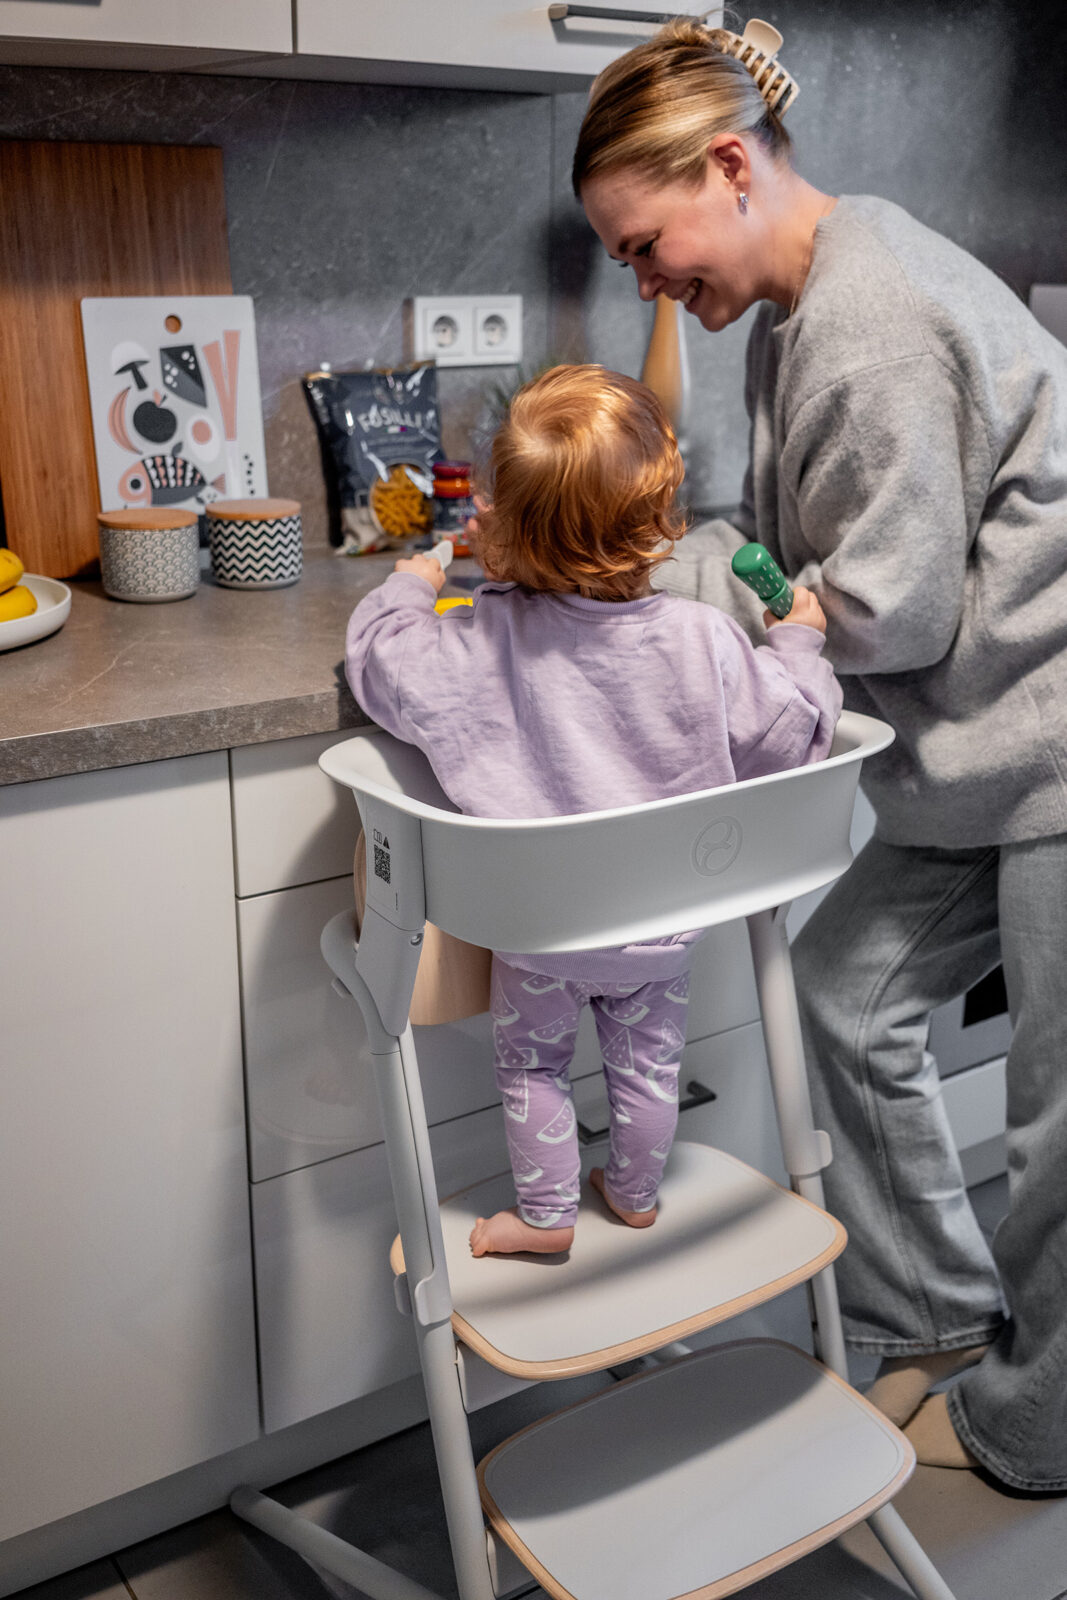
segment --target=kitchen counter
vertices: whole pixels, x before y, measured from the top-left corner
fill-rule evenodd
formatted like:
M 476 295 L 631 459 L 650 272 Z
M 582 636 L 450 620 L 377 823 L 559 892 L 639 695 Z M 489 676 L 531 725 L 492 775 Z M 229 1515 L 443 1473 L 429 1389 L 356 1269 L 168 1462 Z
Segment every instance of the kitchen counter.
M 343 677 L 343 632 L 354 604 L 389 575 L 396 558 L 391 552 L 346 559 L 322 547 L 305 551 L 302 580 L 281 590 L 245 591 L 218 587 L 207 572 L 196 595 L 170 604 L 133 604 L 108 599 L 99 583 L 73 583 L 71 615 L 59 633 L 0 656 L 0 783 L 17 783 L 365 725 L 369 720 L 353 700 Z M 461 585 L 446 585 L 445 594 L 468 592 L 479 570 L 471 559 L 453 565 Z

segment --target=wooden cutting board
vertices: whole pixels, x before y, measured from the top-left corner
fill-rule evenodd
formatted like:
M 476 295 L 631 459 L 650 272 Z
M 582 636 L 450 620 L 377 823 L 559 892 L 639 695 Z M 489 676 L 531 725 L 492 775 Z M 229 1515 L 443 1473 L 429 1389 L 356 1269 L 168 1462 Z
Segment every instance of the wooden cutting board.
M 221 150 L 211 147 L 0 141 L 0 483 L 7 545 L 19 555 L 28 571 L 59 578 L 95 575 L 98 557 L 97 513 L 100 509 L 80 311 L 81 297 L 109 295 L 222 295 L 231 293 Z

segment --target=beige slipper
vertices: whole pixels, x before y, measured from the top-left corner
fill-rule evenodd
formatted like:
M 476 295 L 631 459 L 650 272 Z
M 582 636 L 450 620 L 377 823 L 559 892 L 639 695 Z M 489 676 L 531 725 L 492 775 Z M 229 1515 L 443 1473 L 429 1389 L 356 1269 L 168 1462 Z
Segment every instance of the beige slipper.
M 988 1343 L 969 1348 L 888 1358 L 882 1362 L 875 1380 L 865 1397 L 897 1426 L 902 1427 L 918 1410 L 931 1388 L 980 1361 L 989 1347 Z
M 918 1463 L 945 1468 L 972 1469 L 981 1465 L 963 1444 L 956 1433 L 947 1410 L 947 1396 L 942 1392 L 925 1399 L 903 1431 L 915 1447 Z

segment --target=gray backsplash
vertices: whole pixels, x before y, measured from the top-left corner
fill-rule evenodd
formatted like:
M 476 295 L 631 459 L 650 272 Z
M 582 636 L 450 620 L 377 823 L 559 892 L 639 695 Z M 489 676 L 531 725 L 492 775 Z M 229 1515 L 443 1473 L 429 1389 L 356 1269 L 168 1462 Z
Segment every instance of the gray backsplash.
M 217 144 L 224 152 L 234 290 L 255 299 L 271 492 L 301 499 L 310 538 L 325 539 L 326 513 L 317 445 L 298 379 L 312 365 L 392 364 L 403 358 L 401 302 L 414 294 L 493 292 L 524 295 L 526 366 L 554 358 L 594 359 L 636 374 L 642 362 L 652 312 L 638 301 L 632 277 L 607 260 L 570 195 L 569 165 L 584 98 L 139 73 L 0 67 L 0 137 Z M 802 173 L 827 191 L 886 195 L 972 251 L 1025 295 L 1031 282 L 1067 280 L 1067 168 L 1062 80 L 1067 32 L 1059 6 L 992 0 L 948 0 L 935 6 L 913 0 L 802 0 L 765 13 L 786 35 L 782 56 L 802 88 L 789 120 Z M 692 499 L 699 504 L 730 503 L 739 491 L 748 431 L 741 401 L 746 320 L 713 338 L 692 323 L 687 330 L 695 400 L 690 474 Z M 467 454 L 490 387 L 515 381 L 514 369 L 478 368 L 440 373 L 447 452 Z

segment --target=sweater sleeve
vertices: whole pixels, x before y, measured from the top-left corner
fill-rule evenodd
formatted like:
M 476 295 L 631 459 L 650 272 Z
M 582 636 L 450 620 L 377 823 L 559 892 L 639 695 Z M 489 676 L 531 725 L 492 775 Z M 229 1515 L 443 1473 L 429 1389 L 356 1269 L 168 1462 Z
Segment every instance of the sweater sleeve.
M 436 594 L 430 583 L 412 573 L 392 573 L 384 583 L 357 604 L 347 626 L 345 670 L 347 681 L 358 704 L 383 729 L 413 743 L 411 732 L 404 728 L 405 712 L 401 685 L 405 656 L 412 639 L 427 643 L 441 623 L 434 609 Z
M 947 374 L 931 355 L 917 355 L 885 362 L 839 380 L 808 399 L 790 424 L 781 457 L 783 487 L 794 489 L 804 542 L 817 554 L 790 577 L 816 593 L 827 617 L 827 650 L 837 670 L 846 673 L 883 674 L 920 669 L 941 660 L 950 648 L 962 618 L 969 535 L 966 492 L 961 461 L 966 459 L 959 399 Z
M 754 649 L 741 628 L 728 617 L 723 617 L 719 648 L 732 757 L 738 781 L 821 761 L 828 755 L 842 704 L 842 689 L 828 661 L 823 657 L 824 636 L 816 629 L 800 624 L 780 623 L 767 630 L 767 643 Z
M 734 618 L 741 626 L 754 646 L 764 642 L 763 604 L 748 587 L 739 582 L 732 574 L 731 559 L 736 550 L 756 537 L 754 523 L 742 515 L 743 506 L 733 521 L 719 518 L 695 524 L 676 545 L 672 557 L 654 569 L 651 581 L 653 589 L 714 606 Z

